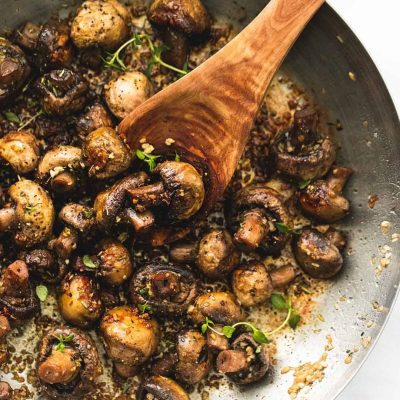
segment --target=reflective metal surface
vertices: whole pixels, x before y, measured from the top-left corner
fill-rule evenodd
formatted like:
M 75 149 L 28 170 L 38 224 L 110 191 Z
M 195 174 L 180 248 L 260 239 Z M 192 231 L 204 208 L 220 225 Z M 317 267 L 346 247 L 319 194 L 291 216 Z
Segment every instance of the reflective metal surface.
M 395 297 L 400 277 L 400 242 L 392 242 L 392 234 L 400 232 L 399 212 L 400 202 L 400 126 L 398 117 L 389 95 L 379 74 L 365 50 L 351 31 L 329 6 L 324 5 L 294 47 L 284 64 L 283 69 L 312 93 L 321 108 L 329 111 L 327 120 L 335 124 L 338 119 L 344 128 L 336 136 L 340 146 L 339 161 L 355 169 L 355 174 L 345 191 L 352 202 L 352 215 L 342 224 L 350 239 L 349 250 L 344 271 L 325 295 L 314 299 L 317 303 L 316 313 L 320 313 L 323 317 L 318 325 L 305 327 L 297 331 L 295 335 L 280 338 L 278 342 L 278 362 L 269 381 L 246 390 L 232 389 L 227 386 L 218 392 L 211 392 L 211 399 L 288 399 L 287 390 L 293 380 L 291 372 L 283 375 L 279 372 L 283 366 L 294 366 L 310 361 L 317 361 L 325 350 L 326 336 L 331 334 L 333 341 L 333 348 L 328 354 L 325 380 L 300 393 L 299 398 L 332 400 L 358 369 L 381 331 Z M 26 20 L 43 20 L 67 2 L 64 0 L 0 0 L 0 26 L 11 28 Z M 215 16 L 241 22 L 237 26 L 247 24 L 265 4 L 265 0 L 205 0 L 206 5 Z M 391 253 L 390 263 L 378 277 L 375 271 L 380 263 L 384 253 Z M 368 208 L 368 196 L 375 193 L 380 198 L 373 209 Z M 387 234 L 382 233 L 381 224 L 385 220 L 391 224 Z M 355 80 L 349 79 L 349 71 L 355 75 Z

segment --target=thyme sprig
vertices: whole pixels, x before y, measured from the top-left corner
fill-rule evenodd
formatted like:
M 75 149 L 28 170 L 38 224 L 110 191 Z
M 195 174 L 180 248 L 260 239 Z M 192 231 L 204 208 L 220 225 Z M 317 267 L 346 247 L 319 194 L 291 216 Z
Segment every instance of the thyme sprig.
M 144 162 L 148 165 L 150 173 L 151 171 L 152 173 L 155 168 L 157 163 L 157 161 L 156 160 L 162 156 L 153 155 L 146 153 L 145 152 L 138 149 L 137 151 L 136 149 L 136 154 L 137 158 Z
M 64 352 L 65 348 L 65 343 L 69 343 L 70 342 L 74 339 L 74 335 L 72 334 L 65 336 L 61 334 L 61 335 L 55 337 L 58 341 L 56 348 L 57 351 Z

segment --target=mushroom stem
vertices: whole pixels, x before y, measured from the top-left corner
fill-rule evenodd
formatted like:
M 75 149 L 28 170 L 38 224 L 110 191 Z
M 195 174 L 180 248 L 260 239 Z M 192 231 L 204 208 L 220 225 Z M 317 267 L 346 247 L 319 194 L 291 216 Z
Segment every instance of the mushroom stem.
M 341 167 L 334 167 L 328 177 L 327 180 L 328 187 L 336 193 L 339 194 L 342 192 L 343 188 L 345 185 L 350 176 L 353 174 L 353 170 L 351 168 Z
M 68 172 L 62 172 L 53 178 L 51 182 L 51 187 L 54 192 L 59 193 L 66 193 L 72 190 L 76 187 L 77 182 L 75 177 L 72 173 Z
M 170 249 L 170 259 L 173 261 L 181 263 L 187 263 L 192 262 L 195 260 L 198 253 L 198 247 L 196 243 L 182 243 L 177 245 Z
M 264 214 L 261 209 L 252 209 L 242 213 L 240 217 L 240 226 L 237 232 L 235 233 L 234 238 L 235 243 L 242 249 L 250 251 L 256 249 L 262 241 L 265 236 L 268 232 L 269 228 Z
M 80 370 L 80 363 L 73 359 L 76 353 L 70 349 L 64 349 L 63 353 L 62 351 L 53 350 L 52 352 L 46 360 L 39 366 L 38 371 L 38 375 L 41 380 L 47 383 L 52 384 L 65 384 L 71 382 L 78 374 Z
M 165 53 L 164 58 L 167 63 L 172 65 L 178 68 L 183 68 L 187 59 L 189 51 L 189 43 L 188 38 L 184 34 L 172 29 L 168 27 L 162 30 L 161 34 L 163 42 L 168 49 Z
M 176 294 L 180 289 L 180 285 L 178 280 L 175 274 L 172 274 L 167 271 L 159 271 L 153 275 L 151 281 L 154 292 L 161 298 L 167 298 L 172 296 Z
M 143 211 L 147 209 L 146 208 L 158 205 L 164 203 L 168 204 L 170 200 L 167 192 L 163 182 L 160 181 L 149 185 L 127 190 L 130 196 L 133 204 L 139 211 Z
M 1 315 L 0 313 L 0 341 L 4 338 L 5 338 L 7 334 L 11 331 L 11 327 L 8 319 L 5 315 Z
M 155 218 L 153 213 L 149 210 L 141 212 L 137 212 L 131 208 L 126 208 L 122 214 L 122 218 L 132 225 L 136 233 L 139 234 L 143 233 L 149 230 L 153 226 L 155 222 Z
M 220 352 L 217 358 L 216 363 L 217 371 L 224 373 L 232 373 L 239 372 L 248 368 L 249 364 L 247 355 L 244 351 L 240 350 L 225 350 Z
M 270 275 L 271 280 L 274 288 L 281 288 L 285 287 L 296 277 L 296 273 L 295 270 L 292 265 L 288 265 L 271 272 Z
M 11 264 L 5 269 L 0 281 L 0 294 L 6 294 L 15 297 L 22 297 L 26 292 L 28 288 L 29 282 L 29 275 L 28 268 L 25 262 L 21 260 L 18 260 Z
M 137 375 L 138 371 L 138 367 L 117 362 L 114 362 L 114 366 L 116 371 L 118 375 L 124 378 L 128 378 Z
M 0 232 L 4 232 L 11 229 L 16 224 L 17 220 L 16 212 L 14 208 L 8 207 L 4 207 L 6 208 L 0 209 Z

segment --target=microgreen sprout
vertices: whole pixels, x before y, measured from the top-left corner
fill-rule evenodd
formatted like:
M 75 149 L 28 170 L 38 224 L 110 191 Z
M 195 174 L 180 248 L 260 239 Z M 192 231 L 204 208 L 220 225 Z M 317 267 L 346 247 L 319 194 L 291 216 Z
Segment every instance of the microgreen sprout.
M 97 267 L 97 265 L 93 262 L 92 258 L 88 255 L 84 255 L 82 259 L 84 265 L 88 268 L 92 269 L 96 269 Z
M 64 352 L 65 348 L 65 343 L 68 343 L 72 341 L 74 337 L 74 335 L 72 334 L 65 336 L 61 334 L 61 335 L 54 337 L 58 340 L 58 344 L 56 346 L 56 350 L 62 352 Z
M 153 171 L 156 166 L 156 160 L 161 157 L 160 156 L 154 155 L 149 154 L 142 151 L 138 149 L 137 151 L 136 149 L 136 156 L 141 160 L 148 164 L 149 170 L 150 172 L 154 172 Z
M 151 306 L 146 303 L 142 304 L 138 304 L 137 307 L 141 313 L 151 312 Z
M 47 299 L 48 293 L 48 289 L 46 286 L 42 285 L 38 285 L 37 287 L 36 285 L 36 294 L 38 298 L 39 298 L 41 302 L 43 302 Z
M 311 180 L 309 179 L 305 180 L 303 180 L 298 183 L 299 190 L 300 188 L 301 190 L 307 187 L 311 182 Z

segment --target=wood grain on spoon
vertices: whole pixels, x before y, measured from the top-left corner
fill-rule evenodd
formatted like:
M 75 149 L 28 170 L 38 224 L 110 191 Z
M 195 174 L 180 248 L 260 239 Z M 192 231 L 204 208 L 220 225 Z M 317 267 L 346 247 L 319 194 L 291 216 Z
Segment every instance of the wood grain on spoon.
M 119 131 L 125 138 L 132 149 L 140 148 L 142 139 L 154 146 L 156 154 L 181 154 L 181 159 L 191 163 L 204 172 L 207 191 L 202 213 L 209 211 L 222 195 L 236 168 L 245 146 L 252 125 L 270 82 L 294 42 L 307 23 L 323 3 L 323 0 L 271 0 L 257 18 L 219 52 L 190 73 L 151 98 L 136 109 L 120 123 Z

